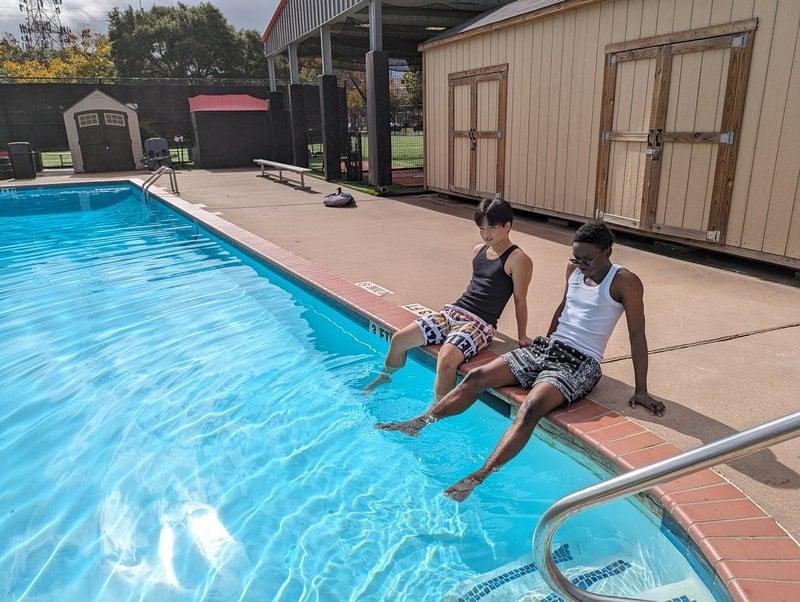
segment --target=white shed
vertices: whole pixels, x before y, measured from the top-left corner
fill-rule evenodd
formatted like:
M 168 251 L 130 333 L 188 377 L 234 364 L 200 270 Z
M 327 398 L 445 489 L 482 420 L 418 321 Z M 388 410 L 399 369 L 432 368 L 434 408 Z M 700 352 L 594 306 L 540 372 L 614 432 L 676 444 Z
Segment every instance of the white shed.
M 64 112 L 63 116 L 75 172 L 92 172 L 125 171 L 145 168 L 143 149 L 139 128 L 138 116 L 134 106 L 124 104 L 99 90 L 95 90 Z

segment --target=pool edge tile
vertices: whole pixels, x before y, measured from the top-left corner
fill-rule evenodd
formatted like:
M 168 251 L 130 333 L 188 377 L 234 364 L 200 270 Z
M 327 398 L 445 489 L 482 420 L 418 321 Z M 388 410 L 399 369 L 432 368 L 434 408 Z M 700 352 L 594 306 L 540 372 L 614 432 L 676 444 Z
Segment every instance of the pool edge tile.
M 753 537 L 749 538 L 729 537 L 708 538 L 701 543 L 701 548 L 710 555 L 714 566 L 723 561 L 739 560 L 753 562 L 773 563 L 794 562 L 800 562 L 800 551 L 788 535 L 783 537 Z M 740 578 L 743 576 L 736 574 L 734 578 Z
M 796 581 L 784 582 L 767 581 L 736 578 L 726 584 L 735 602 L 795 602 L 800 599 L 800 583 Z
M 788 561 L 780 563 L 773 562 L 765 563 L 760 561 L 742 560 L 735 559 L 733 560 L 723 560 L 718 563 L 717 570 L 724 582 L 739 579 L 792 582 L 800 572 L 800 561 Z
M 689 530 L 689 536 L 698 543 L 706 538 L 726 536 L 735 531 L 742 538 L 762 536 L 781 537 L 786 536 L 786 532 L 772 517 L 766 516 L 726 521 L 718 521 L 703 523 L 694 523 Z
M 720 482 L 720 483 L 707 486 L 680 490 L 665 494 L 660 497 L 662 504 L 665 509 L 671 509 L 682 504 L 714 502 L 728 501 L 747 498 L 740 490 L 731 484 L 726 482 Z

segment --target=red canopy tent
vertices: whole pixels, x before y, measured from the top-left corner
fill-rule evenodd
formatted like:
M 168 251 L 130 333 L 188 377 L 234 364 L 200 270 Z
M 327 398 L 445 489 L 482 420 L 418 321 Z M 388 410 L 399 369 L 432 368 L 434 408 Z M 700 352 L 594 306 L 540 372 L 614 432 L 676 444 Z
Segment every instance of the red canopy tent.
M 222 95 L 199 95 L 188 98 L 190 110 L 190 113 L 199 111 L 210 112 L 241 111 L 264 111 L 269 110 L 269 100 L 260 99 L 246 94 L 224 94 Z

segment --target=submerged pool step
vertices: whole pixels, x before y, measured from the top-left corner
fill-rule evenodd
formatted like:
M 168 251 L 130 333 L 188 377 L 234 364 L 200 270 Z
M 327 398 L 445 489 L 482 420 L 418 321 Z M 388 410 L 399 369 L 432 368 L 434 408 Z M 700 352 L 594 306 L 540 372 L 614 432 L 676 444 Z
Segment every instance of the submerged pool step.
M 629 560 L 621 558 L 612 558 L 599 561 L 597 567 L 577 566 L 567 543 L 553 551 L 553 557 L 562 572 L 575 584 L 582 589 L 587 589 L 604 581 L 603 593 L 614 595 L 631 596 L 635 595 L 644 599 L 667 602 L 692 602 L 706 599 L 704 589 L 687 580 L 638 591 L 631 591 L 630 580 L 625 578 L 625 574 L 633 566 Z M 445 599 L 449 602 L 504 602 L 523 599 L 527 602 L 564 602 L 562 598 L 550 590 L 532 561 L 531 553 L 495 570 L 470 580 L 453 589 Z
M 517 585 L 523 585 L 527 588 L 529 583 L 536 583 L 544 585 L 530 554 L 522 557 L 493 571 L 467 581 L 450 592 L 447 597 L 446 601 L 469 601 L 502 599 L 518 589 Z M 557 565 L 573 559 L 568 543 L 558 547 L 553 553 L 553 558 Z M 495 592 L 499 592 L 499 596 L 494 596 Z M 520 589 L 520 593 L 525 593 Z

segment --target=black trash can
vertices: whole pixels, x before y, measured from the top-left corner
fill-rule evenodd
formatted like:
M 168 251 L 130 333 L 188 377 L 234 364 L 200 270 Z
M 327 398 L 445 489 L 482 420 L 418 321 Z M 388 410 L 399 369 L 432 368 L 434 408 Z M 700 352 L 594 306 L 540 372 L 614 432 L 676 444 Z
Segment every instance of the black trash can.
M 34 179 L 36 176 L 36 169 L 34 156 L 29 142 L 9 142 L 7 146 L 9 158 L 13 168 L 16 179 Z

